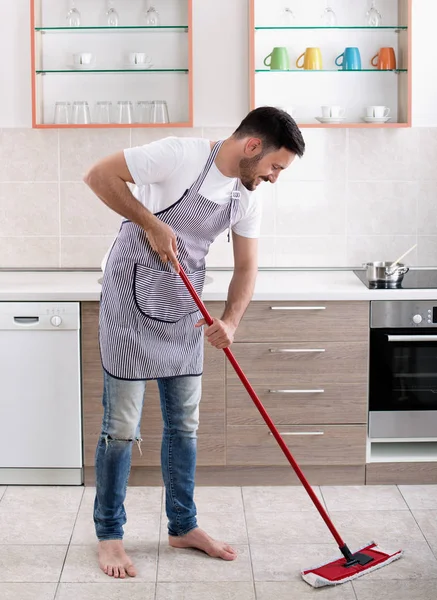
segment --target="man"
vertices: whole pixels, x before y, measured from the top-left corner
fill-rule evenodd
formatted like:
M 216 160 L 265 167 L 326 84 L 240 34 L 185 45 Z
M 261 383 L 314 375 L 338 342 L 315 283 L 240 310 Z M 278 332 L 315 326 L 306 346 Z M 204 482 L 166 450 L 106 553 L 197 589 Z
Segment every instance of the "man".
M 205 330 L 208 341 L 219 350 L 232 344 L 235 331 L 252 296 L 257 272 L 257 240 L 260 222 L 260 204 L 253 192 L 262 181 L 274 183 L 283 170 L 304 153 L 305 145 L 300 131 L 289 114 L 271 107 L 261 107 L 249 113 L 231 137 L 218 143 L 192 138 L 167 138 L 141 147 L 131 148 L 100 161 L 85 175 L 85 181 L 101 200 L 124 218 L 117 237 L 104 261 L 104 274 L 100 307 L 100 347 L 104 371 L 103 422 L 96 453 L 96 491 L 94 519 L 99 546 L 99 565 L 106 574 L 116 577 L 135 576 L 136 570 L 123 548 L 123 526 L 126 522 L 124 503 L 131 462 L 132 444 L 141 441 L 139 426 L 147 380 L 157 378 L 164 424 L 161 457 L 162 473 L 166 491 L 169 543 L 176 548 L 196 547 L 211 556 L 234 561 L 237 553 L 226 543 L 214 540 L 197 526 L 194 487 L 196 444 L 203 358 L 203 327 L 205 323 L 178 273 L 181 264 L 198 293 L 202 292 L 205 274 L 205 259 L 210 245 L 221 232 L 232 229 L 234 269 L 223 316 Z M 132 195 L 128 182 L 137 184 Z

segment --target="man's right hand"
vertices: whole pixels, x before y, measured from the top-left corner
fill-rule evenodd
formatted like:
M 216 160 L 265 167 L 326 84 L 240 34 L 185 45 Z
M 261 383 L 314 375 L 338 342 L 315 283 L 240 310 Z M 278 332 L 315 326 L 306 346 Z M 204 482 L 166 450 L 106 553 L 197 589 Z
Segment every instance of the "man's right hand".
M 179 264 L 177 258 L 178 253 L 176 235 L 170 227 L 155 217 L 151 225 L 148 226 L 146 232 L 149 242 L 153 250 L 158 253 L 162 261 L 166 263 L 170 261 L 173 265 L 176 272 L 179 273 Z

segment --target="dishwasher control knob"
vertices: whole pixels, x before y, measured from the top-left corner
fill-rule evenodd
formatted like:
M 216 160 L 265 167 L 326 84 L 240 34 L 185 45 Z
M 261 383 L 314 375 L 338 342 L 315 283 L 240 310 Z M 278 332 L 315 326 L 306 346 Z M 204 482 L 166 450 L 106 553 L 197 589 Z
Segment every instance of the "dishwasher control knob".
M 50 320 L 51 324 L 55 327 L 59 327 L 61 325 L 62 321 L 61 317 L 57 315 L 53 316 L 52 316 Z
M 423 320 L 421 315 L 417 314 L 413 316 L 413 322 L 416 324 L 420 324 L 422 321 Z

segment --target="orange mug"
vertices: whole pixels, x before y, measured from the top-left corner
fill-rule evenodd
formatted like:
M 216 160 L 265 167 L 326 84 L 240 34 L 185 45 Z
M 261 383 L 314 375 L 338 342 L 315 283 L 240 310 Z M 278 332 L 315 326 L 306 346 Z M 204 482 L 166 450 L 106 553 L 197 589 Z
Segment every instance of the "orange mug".
M 380 70 L 396 70 L 396 58 L 394 49 L 391 47 L 383 47 L 371 60 L 371 65 L 378 68 Z

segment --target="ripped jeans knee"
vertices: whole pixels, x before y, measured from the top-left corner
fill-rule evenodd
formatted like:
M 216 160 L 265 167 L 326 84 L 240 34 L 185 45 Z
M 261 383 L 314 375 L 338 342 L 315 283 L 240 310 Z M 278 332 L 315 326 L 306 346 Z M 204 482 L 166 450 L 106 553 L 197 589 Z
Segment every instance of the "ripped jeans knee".
M 135 442 L 137 444 L 140 455 L 142 456 L 141 443 L 143 441 L 141 437 L 120 437 L 112 436 L 109 434 L 101 434 L 101 440 L 105 442 L 106 448 L 105 455 L 111 445 L 118 444 L 123 445 Z

